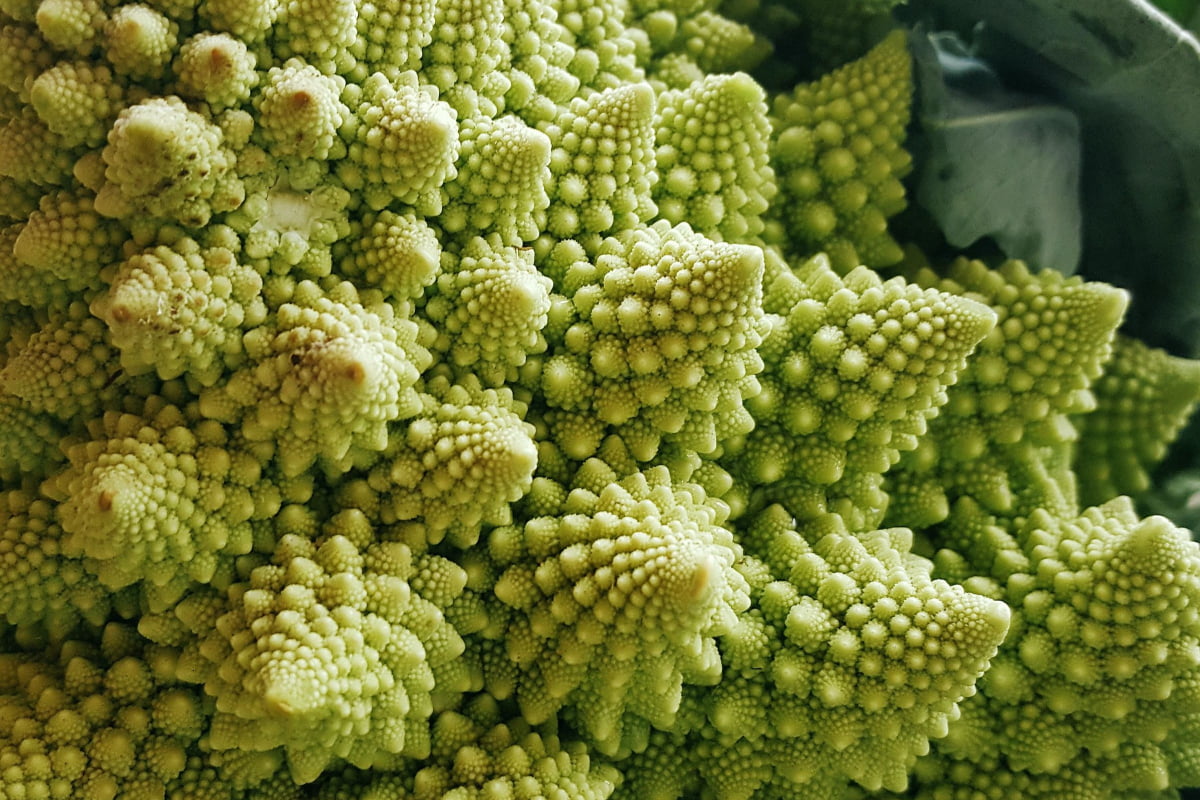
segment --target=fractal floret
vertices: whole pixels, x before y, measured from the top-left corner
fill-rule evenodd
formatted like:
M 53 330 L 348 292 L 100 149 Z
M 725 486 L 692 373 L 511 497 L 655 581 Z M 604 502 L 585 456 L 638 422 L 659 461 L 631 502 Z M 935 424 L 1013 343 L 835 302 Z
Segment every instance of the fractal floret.
M 1200 544 L 1140 504 L 1200 395 L 1200 362 L 1144 344 L 1120 326 L 1134 295 L 1110 285 L 1009 259 L 960 257 L 905 213 L 915 69 L 893 0 L 378 0 L 0 0 L 0 797 L 4 800 L 853 800 L 857 798 L 1167 799 L 1200 780 Z

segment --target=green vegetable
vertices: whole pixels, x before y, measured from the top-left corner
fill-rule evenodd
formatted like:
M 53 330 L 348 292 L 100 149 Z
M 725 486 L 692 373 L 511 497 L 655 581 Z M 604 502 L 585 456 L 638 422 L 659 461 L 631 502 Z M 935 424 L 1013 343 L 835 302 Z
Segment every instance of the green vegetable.
M 16 800 L 604 800 L 608 798 L 1167 798 L 1200 781 L 1200 551 L 1183 528 L 1137 508 L 1169 443 L 1200 397 L 1200 364 L 1116 332 L 1139 295 L 1072 271 L 1081 214 L 1086 254 L 1096 206 L 1067 197 L 1072 178 L 1037 167 L 990 203 L 985 182 L 1021 156 L 1021 140 L 1067 112 L 1012 112 L 998 126 L 916 59 L 891 0 L 380 0 L 0 0 L 0 797 Z M 945 257 L 982 233 L 1038 263 Z M 931 236 L 906 198 L 908 175 L 943 229 Z M 1085 152 L 1094 119 L 1078 115 Z M 1170 152 L 1195 171 L 1185 143 Z

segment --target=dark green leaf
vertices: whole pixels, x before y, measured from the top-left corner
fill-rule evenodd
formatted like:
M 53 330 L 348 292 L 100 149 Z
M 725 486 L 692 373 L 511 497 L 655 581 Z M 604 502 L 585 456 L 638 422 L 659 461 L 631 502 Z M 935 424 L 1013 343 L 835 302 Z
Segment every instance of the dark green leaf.
M 1081 220 L 1078 194 L 1080 159 L 1079 125 L 1073 113 L 1061 106 L 1004 88 L 986 64 L 970 55 L 958 39 L 948 34 L 916 35 L 913 44 L 920 84 L 919 123 L 925 151 L 917 185 L 917 201 L 933 215 L 950 245 L 964 248 L 989 235 L 1009 257 L 1022 259 L 1037 267 L 1054 268 L 1069 274 L 1077 269 L 1081 247 Z

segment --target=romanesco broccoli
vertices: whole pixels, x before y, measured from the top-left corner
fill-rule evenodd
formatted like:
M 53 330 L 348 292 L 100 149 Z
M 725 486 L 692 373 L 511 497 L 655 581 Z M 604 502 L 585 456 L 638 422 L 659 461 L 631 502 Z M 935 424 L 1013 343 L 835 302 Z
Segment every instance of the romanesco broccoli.
M 1166 798 L 1200 779 L 1200 548 L 1182 529 L 1134 504 L 1200 394 L 1200 362 L 1150 349 L 1117 330 L 1131 297 L 1121 289 L 1023 265 L 953 257 L 904 215 L 914 69 L 887 0 L 0 0 L 0 798 L 7 800 L 769 800 L 773 798 Z

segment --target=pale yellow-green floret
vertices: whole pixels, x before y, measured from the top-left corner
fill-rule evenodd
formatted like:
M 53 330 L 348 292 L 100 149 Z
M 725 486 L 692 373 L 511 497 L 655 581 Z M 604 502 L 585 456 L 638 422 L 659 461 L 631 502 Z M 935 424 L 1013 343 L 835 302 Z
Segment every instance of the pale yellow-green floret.
M 655 104 L 654 92 L 644 84 L 632 84 L 573 99 L 552 121 L 538 126 L 549 138 L 551 179 L 547 187 L 551 200 L 548 210 L 537 218 L 541 229 L 556 239 L 581 238 L 584 243 L 595 242 L 599 235 L 633 228 L 653 217 L 654 205 L 651 196 L 654 131 L 653 125 Z
M 563 307 L 563 328 L 543 369 L 542 384 L 549 405 L 568 423 L 577 416 L 595 419 L 617 430 L 637 458 L 651 460 L 664 439 L 704 454 L 715 451 L 719 437 L 748 431 L 753 424 L 742 402 L 759 391 L 756 376 L 762 366 L 757 350 L 765 330 L 761 307 L 762 253 L 749 246 L 714 242 L 692 231 L 685 223 L 671 228 L 665 221 L 648 228 L 605 239 L 593 261 L 565 245 L 552 253 L 553 273 L 571 304 Z
M 413 384 L 430 361 L 418 323 L 394 315 L 392 307 L 381 302 L 364 305 L 350 283 L 339 284 L 327 295 L 311 282 L 303 282 L 266 323 L 247 333 L 242 340 L 248 364 L 229 374 L 228 379 L 202 391 L 198 408 L 205 417 L 226 423 L 239 423 L 243 435 L 252 442 L 274 443 L 277 462 L 286 475 L 299 475 L 319 459 L 326 468 L 345 472 L 358 450 L 381 451 L 387 446 L 387 422 L 413 416 L 421 406 Z
M 748 74 L 738 73 L 731 75 L 711 75 L 684 88 L 660 94 L 656 115 L 656 162 L 660 177 L 654 196 L 661 217 L 675 223 L 688 222 L 698 233 L 716 233 L 729 241 L 744 241 L 763 232 L 762 216 L 776 192 L 774 174 L 770 166 L 767 147 L 770 131 L 764 93 Z
M 747 402 L 757 426 L 743 438 L 728 444 L 722 462 L 757 488 L 760 501 L 780 502 L 802 520 L 836 510 L 853 528 L 868 530 L 879 523 L 888 500 L 882 490 L 883 475 L 897 463 L 901 453 L 915 448 L 931 417 L 947 402 L 946 391 L 966 366 L 970 354 L 995 325 L 995 314 L 976 301 L 910 284 L 897 277 L 886 281 L 861 266 L 840 279 L 826 258 L 819 255 L 796 269 L 780 268 L 765 288 L 765 304 L 771 328 L 760 348 L 766 365 L 759 379 L 763 391 Z
M 673 485 L 665 466 L 621 477 L 601 461 L 585 461 L 556 515 L 534 518 L 520 526 L 497 528 L 489 535 L 488 552 L 498 576 L 494 594 L 500 604 L 489 613 L 507 621 L 501 628 L 489 623 L 493 635 L 502 634 L 505 654 L 518 671 L 517 701 L 531 723 L 547 719 L 571 699 L 571 715 L 602 752 L 615 754 L 644 738 L 650 726 L 671 726 L 678 708 L 682 681 L 712 682 L 720 671 L 713 637 L 727 631 L 747 602 L 745 580 L 732 568 L 736 552 L 730 533 L 723 526 L 723 505 L 709 500 L 697 485 Z M 596 492 L 585 485 L 603 486 Z
M 348 188 L 362 192 L 367 205 L 380 210 L 396 200 L 426 216 L 437 215 L 443 206 L 442 184 L 456 175 L 459 141 L 457 114 L 453 108 L 439 99 L 435 87 L 419 85 L 416 74 L 406 71 L 393 82 L 377 72 L 362 88 L 362 98 L 351 120 L 347 160 L 340 162 L 339 175 Z
M 423 729 L 432 708 L 429 694 L 435 685 L 435 670 L 462 652 L 462 641 L 445 620 L 439 608 L 415 593 L 408 582 L 420 568 L 420 561 L 406 545 L 396 542 L 366 545 L 334 533 L 316 541 L 294 534 L 281 536 L 271 562 L 253 569 L 248 580 L 233 585 L 200 615 L 186 610 L 144 619 L 142 629 L 152 639 L 170 645 L 174 628 L 191 620 L 189 633 L 202 645 L 183 657 L 197 665 L 186 679 L 203 684 L 216 705 L 209 744 L 213 749 L 267 752 L 281 748 L 295 783 L 311 783 L 336 758 L 364 768 L 392 755 L 422 756 L 428 753 L 428 734 Z M 182 600 L 181 609 L 197 602 L 199 595 Z M 455 594 L 466 581 L 458 569 Z M 335 530 L 340 526 L 336 516 L 329 524 Z
M 1179 774 L 1191 775 L 1195 746 L 1165 746 L 1171 734 L 1193 724 L 1200 697 L 1196 692 L 1200 658 L 1197 647 L 1200 626 L 1193 599 L 1200 590 L 1200 555 L 1188 534 L 1161 517 L 1138 518 L 1127 498 L 1118 498 L 1072 519 L 1059 518 L 1036 510 L 1006 544 L 1010 554 L 994 561 L 992 591 L 1013 609 L 1012 631 L 979 685 L 978 695 L 964 702 L 962 719 L 917 767 L 921 798 L 962 797 L 967 789 L 1003 780 L 1029 798 L 1122 796 L 1111 792 L 1166 791 Z
M 909 118 L 912 87 L 911 65 L 902 33 L 894 32 L 866 56 L 790 93 L 776 97 L 772 111 L 774 119 L 773 154 L 781 195 L 776 211 L 780 223 L 771 236 L 800 256 L 826 250 L 835 268 L 842 273 L 862 263 L 875 269 L 901 261 L 903 251 L 888 233 L 887 219 L 905 208 L 905 194 L 900 180 L 911 167 L 911 157 L 902 147 Z
M 243 191 L 232 174 L 234 156 L 222 146 L 223 133 L 215 124 L 189 108 L 177 97 L 151 99 L 123 110 L 109 132 L 102 156 L 105 164 L 104 181 L 95 201 L 97 211 L 106 216 L 119 217 L 136 214 L 172 219 L 191 227 L 200 227 L 206 224 L 215 210 L 231 210 L 241 203 Z
M 194 410 L 168 404 L 164 398 L 147 398 L 139 413 L 108 412 L 92 423 L 92 440 L 74 445 L 67 453 L 71 467 L 53 477 L 43 488 L 58 503 L 64 555 L 84 559 L 85 565 L 109 590 L 139 584 L 151 608 L 177 600 L 197 583 L 223 585 L 233 579 L 235 558 L 251 552 L 261 527 L 278 511 L 282 498 L 277 483 L 267 480 L 256 452 L 234 443 L 218 423 L 201 423 Z
M 105 332 L 103 322 L 87 314 L 82 304 L 73 304 L 68 310 L 56 316 L 46 325 L 31 335 L 22 348 L 11 356 L 0 370 L 0 391 L 21 399 L 27 408 L 66 420 L 79 416 L 92 416 L 111 403 L 120 388 L 112 388 L 120 374 L 112 368 L 113 346 Z
M 251 90 L 259 81 L 259 75 L 255 70 L 256 58 L 243 41 L 224 33 L 202 33 L 190 38 L 181 45 L 178 57 L 173 64 L 178 78 L 180 94 L 205 101 L 215 111 L 243 103 L 249 98 Z
M 1104 283 L 949 255 L 917 213 L 903 216 L 914 83 L 904 14 L 885 0 L 0 0 L 0 800 L 832 800 L 1157 800 L 1200 781 L 1200 547 L 1165 519 L 1133 511 L 1198 395 L 1197 364 L 1115 335 L 1130 295 Z
M 341 262 L 343 272 L 361 285 L 378 288 L 388 295 L 400 299 L 420 297 L 426 287 L 436 280 L 440 269 L 441 246 L 436 233 L 424 220 L 410 213 L 403 215 L 386 210 L 381 212 L 364 214 L 356 221 Z
M 367 481 L 379 494 L 380 514 L 386 522 L 406 522 L 426 540 L 436 543 L 446 536 L 459 547 L 474 545 L 485 525 L 512 524 L 509 504 L 520 499 L 530 487 L 537 458 L 533 427 L 520 418 L 525 406 L 514 399 L 509 389 L 485 389 L 474 379 L 452 384 L 443 376 L 427 382 L 421 408 L 400 436 L 395 436 Z
M 260 275 L 239 263 L 227 248 L 201 248 L 194 240 L 184 238 L 169 247 L 162 245 L 132 257 L 121 263 L 109 278 L 109 290 L 92 301 L 91 312 L 107 324 L 113 343 L 120 351 L 121 366 L 131 374 L 153 371 L 162 379 L 176 378 L 185 373 L 203 385 L 213 385 L 228 370 L 244 364 L 247 358 L 242 339 L 244 333 L 262 324 L 267 318 Z
M 1151 486 L 1150 471 L 1165 457 L 1168 447 L 1200 400 L 1200 367 L 1196 361 L 1173 356 L 1161 349 L 1151 348 L 1132 338 L 1118 335 L 1113 344 L 1113 354 L 1103 373 L 1091 387 L 1096 401 L 1095 410 L 1078 418 L 1079 440 L 1074 456 L 1074 465 L 1084 503 L 1097 502 L 1122 494 L 1137 495 Z
M 502 245 L 500 237 L 493 235 L 487 239 L 476 238 L 467 243 L 458 254 L 444 253 L 435 292 L 426 303 L 425 313 L 439 332 L 433 347 L 455 371 L 475 375 L 487 386 L 513 382 L 530 355 L 544 352 L 547 346 L 541 331 L 547 324 L 551 303 L 552 281 L 537 270 L 531 250 Z
M 120 226 L 97 213 L 94 196 L 86 190 L 47 193 L 17 232 L 10 249 L 13 261 L 32 269 L 20 292 L 30 292 L 31 284 L 44 283 L 73 294 L 98 286 L 101 269 L 115 260 L 125 239 L 125 233 Z M 43 303 L 52 306 L 57 303 Z
M 342 144 L 337 135 L 339 129 L 349 118 L 349 110 L 340 99 L 345 82 L 336 76 L 323 75 L 316 68 L 297 59 L 290 59 L 281 67 L 273 67 L 267 74 L 262 88 L 254 100 L 258 118 L 257 134 L 269 151 L 280 156 L 324 159 L 329 157 L 336 146 L 341 149 Z
M 474 230 L 484 235 L 496 235 L 506 244 L 515 246 L 536 239 L 539 231 L 536 218 L 548 208 L 550 200 L 545 188 L 551 175 L 549 164 L 551 155 L 550 140 L 543 132 L 529 126 L 516 116 L 508 115 L 495 120 L 486 117 L 466 118 L 460 127 L 460 162 L 456 179 L 446 184 L 448 200 L 442 216 L 442 227 L 450 235 Z
M 969 362 L 960 380 L 948 389 L 948 403 L 914 452 L 906 454 L 891 478 L 904 486 L 911 503 L 942 510 L 958 496 L 972 497 L 993 513 L 1022 517 L 1033 508 L 1054 505 L 1071 514 L 1077 511 L 1067 449 L 1078 435 L 1068 415 L 1089 412 L 1097 405 L 1090 388 L 1112 352 L 1113 337 L 1129 300 L 1128 293 L 1108 285 L 1048 271 L 1033 273 L 1022 262 L 1007 262 L 997 270 L 963 259 L 952 265 L 944 279 L 927 269 L 913 275 L 920 285 L 970 297 L 991 307 L 998 321 Z M 940 521 L 894 504 L 891 517 L 916 525 Z
M 72 147 L 83 143 L 93 148 L 103 142 L 109 126 L 125 102 L 124 91 L 106 66 L 94 66 L 86 62 L 60 62 L 36 77 L 29 89 L 31 104 L 40 118 L 52 132 L 62 137 L 64 145 Z

